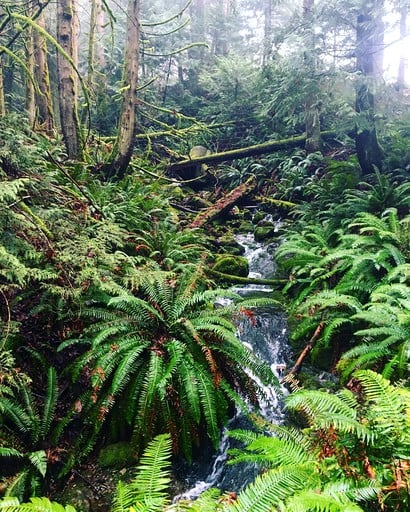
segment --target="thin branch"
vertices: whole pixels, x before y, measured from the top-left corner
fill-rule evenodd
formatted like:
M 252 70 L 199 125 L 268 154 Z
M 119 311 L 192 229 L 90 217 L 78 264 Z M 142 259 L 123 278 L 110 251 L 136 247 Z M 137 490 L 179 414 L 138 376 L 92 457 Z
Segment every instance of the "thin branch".
M 11 327 L 11 311 L 9 303 L 7 298 L 4 292 L 0 288 L 0 293 L 2 296 L 4 300 L 6 306 L 7 312 L 7 318 L 6 333 L 3 339 L 1 347 L 1 350 L 4 350 L 5 345 L 10 333 Z
M 98 207 L 90 196 L 82 187 L 64 168 L 51 154 L 51 153 L 47 151 L 48 158 L 80 192 L 87 200 L 91 206 L 95 209 L 95 212 L 99 214 L 104 218 L 105 216 L 101 209 Z
M 193 0 L 188 0 L 187 4 L 180 10 L 177 14 L 173 15 L 169 18 L 159 22 L 142 22 L 142 26 L 152 27 L 166 24 L 180 17 L 188 8 L 191 4 Z

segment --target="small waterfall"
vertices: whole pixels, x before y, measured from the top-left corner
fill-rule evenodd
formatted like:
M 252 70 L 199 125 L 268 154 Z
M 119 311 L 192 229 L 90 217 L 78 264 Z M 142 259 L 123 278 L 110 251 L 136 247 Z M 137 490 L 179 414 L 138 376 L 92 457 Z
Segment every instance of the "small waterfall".
M 228 449 L 236 442 L 228 437 L 227 432 L 234 429 L 251 429 L 251 423 L 238 411 L 231 419 L 223 433 L 218 451 L 213 456 L 210 460 L 202 462 L 185 475 L 185 482 L 189 490 L 175 497 L 174 501 L 181 499 L 193 499 L 200 495 L 203 491 L 211 487 L 216 487 L 223 491 L 232 491 L 237 492 L 254 479 L 258 472 L 257 468 L 251 465 L 247 467 L 226 465 Z M 271 309 L 256 312 L 252 322 L 245 317 L 238 326 L 238 335 L 243 342 L 263 360 L 269 364 L 273 372 L 280 378 L 289 357 L 289 347 L 287 343 L 287 325 L 285 317 L 281 312 Z M 237 240 L 245 249 L 244 256 L 248 259 L 250 272 L 249 277 L 271 278 L 275 273 L 275 267 L 273 257 L 277 244 L 264 245 L 255 241 L 252 234 L 237 236 Z M 274 387 L 264 387 L 265 399 L 261 406 L 261 413 L 264 418 L 275 423 L 280 423 L 283 419 L 280 397 Z M 267 285 L 249 285 L 233 289 L 242 295 L 266 294 L 271 291 Z

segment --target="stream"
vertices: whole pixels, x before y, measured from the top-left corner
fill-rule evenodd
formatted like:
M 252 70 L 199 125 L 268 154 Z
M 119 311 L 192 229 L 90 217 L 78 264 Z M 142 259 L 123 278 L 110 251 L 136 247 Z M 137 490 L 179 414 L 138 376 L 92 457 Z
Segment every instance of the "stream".
M 184 480 L 184 487 L 188 490 L 175 497 L 174 501 L 181 499 L 194 499 L 207 489 L 211 487 L 216 487 L 222 491 L 229 491 L 238 492 L 255 478 L 258 473 L 257 468 L 252 465 L 244 466 L 244 464 L 232 465 L 227 465 L 227 452 L 234 445 L 235 441 L 228 438 L 226 431 L 236 429 L 251 429 L 252 425 L 246 417 L 238 411 L 231 419 L 223 433 L 219 448 L 215 454 L 210 449 L 188 468 L 183 468 Z M 263 310 L 255 312 L 254 322 L 250 322 L 246 317 L 238 326 L 238 335 L 242 342 L 251 348 L 259 357 L 270 365 L 274 373 L 280 378 L 286 364 L 290 357 L 290 349 L 287 342 L 287 324 L 285 316 L 279 310 L 262 308 Z M 276 270 L 273 257 L 277 244 L 263 244 L 255 242 L 253 234 L 236 236 L 237 242 L 244 247 L 244 255 L 249 261 L 249 277 L 273 278 Z M 280 423 L 283 419 L 281 400 L 276 389 L 271 387 L 263 387 L 267 397 L 261 405 L 261 415 L 266 419 L 275 423 Z M 232 288 L 238 293 L 244 296 L 267 294 L 271 291 L 267 285 L 248 285 Z

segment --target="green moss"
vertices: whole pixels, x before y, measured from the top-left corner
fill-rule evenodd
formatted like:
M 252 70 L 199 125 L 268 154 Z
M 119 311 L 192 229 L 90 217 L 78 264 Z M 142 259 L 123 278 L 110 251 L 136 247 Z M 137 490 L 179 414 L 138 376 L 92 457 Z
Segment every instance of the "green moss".
M 252 232 L 254 227 L 252 223 L 250 221 L 244 220 L 240 223 L 238 230 L 239 228 L 239 232 L 244 233 Z
M 254 236 L 256 241 L 262 241 L 272 237 L 276 235 L 275 229 L 274 225 L 270 224 L 270 225 L 257 226 L 254 231 Z
M 243 277 L 247 277 L 249 272 L 249 265 L 247 259 L 241 256 L 234 255 L 230 254 L 224 254 L 218 256 L 214 265 L 213 270 L 221 273 Z
M 109 445 L 101 449 L 99 453 L 98 460 L 99 465 L 103 468 L 110 467 L 114 467 L 121 468 L 125 466 L 129 465 L 135 462 L 132 449 L 129 443 L 123 442 L 113 444 Z

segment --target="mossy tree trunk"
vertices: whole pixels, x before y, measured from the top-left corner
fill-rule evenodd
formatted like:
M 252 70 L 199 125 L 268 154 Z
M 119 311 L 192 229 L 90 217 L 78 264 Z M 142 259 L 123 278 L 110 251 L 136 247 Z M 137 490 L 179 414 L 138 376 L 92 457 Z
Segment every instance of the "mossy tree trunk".
M 198 158 L 192 158 L 171 164 L 167 167 L 167 171 L 173 173 L 190 167 L 194 167 L 203 164 L 211 164 L 254 156 L 260 155 L 297 147 L 304 147 L 306 143 L 306 135 L 302 135 L 285 139 L 267 142 L 238 149 L 225 151 L 220 153 L 215 153 Z M 337 137 L 337 133 L 333 131 L 323 131 L 320 135 L 322 140 L 330 140 Z
M 99 72 L 99 80 L 101 77 L 101 72 L 105 66 L 105 57 L 102 42 L 104 27 L 104 12 L 102 8 L 102 0 L 91 0 L 90 27 L 88 37 L 88 51 L 87 74 L 87 81 L 90 89 L 95 89 L 95 76 L 96 72 Z
M 52 101 L 52 97 L 50 83 L 50 78 L 47 57 L 47 46 L 46 39 L 36 30 L 32 30 L 33 45 L 34 77 L 39 89 L 35 93 L 36 121 L 36 128 L 49 134 L 53 133 L 54 127 L 54 113 Z M 46 28 L 44 10 L 41 10 L 39 15 L 36 20 L 37 24 L 44 29 Z M 38 8 L 41 1 L 37 0 Z
M 58 81 L 59 103 L 61 127 L 68 158 L 76 160 L 81 158 L 82 151 L 81 136 L 77 106 L 77 93 L 78 85 L 74 67 L 78 59 L 78 17 L 77 0 L 57 0 L 57 41 L 72 61 L 70 62 L 62 55 L 58 51 L 57 58 L 57 69 Z
M 123 98 L 122 109 L 119 122 L 118 134 L 113 156 L 111 161 L 105 166 L 104 171 L 107 177 L 114 176 L 121 179 L 125 174 L 133 153 L 135 142 L 137 89 L 138 85 L 139 51 L 140 27 L 139 22 L 140 0 L 129 0 L 127 14 L 127 35 L 124 64 L 123 93 Z
M 5 116 L 6 112 L 5 101 L 4 89 L 3 80 L 3 72 L 2 61 L 2 57 L 0 54 L 0 117 L 1 117 Z
M 375 101 L 374 90 L 382 71 L 381 66 L 383 51 L 383 26 L 381 20 L 383 0 L 374 0 L 370 2 L 362 0 L 359 14 L 357 20 L 357 37 L 356 44 L 357 70 L 360 74 L 356 92 L 356 111 L 358 115 L 356 130 L 356 151 L 361 168 L 366 173 L 374 172 L 374 168 L 382 169 L 383 154 L 378 141 L 375 120 Z
M 26 50 L 27 67 L 30 76 L 26 76 L 26 107 L 28 120 L 31 127 L 33 130 L 35 128 L 36 118 L 35 91 L 34 79 L 35 65 L 34 51 L 33 28 L 28 26 L 26 33 L 26 44 L 25 42 Z

